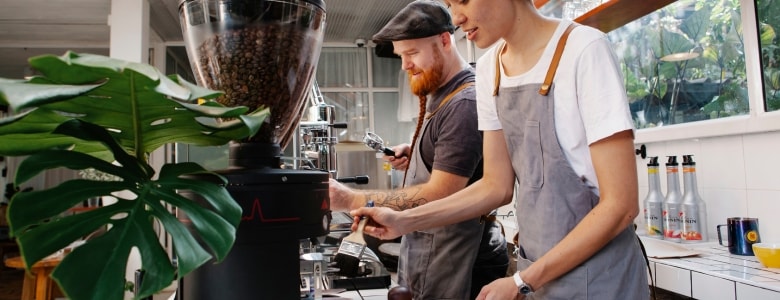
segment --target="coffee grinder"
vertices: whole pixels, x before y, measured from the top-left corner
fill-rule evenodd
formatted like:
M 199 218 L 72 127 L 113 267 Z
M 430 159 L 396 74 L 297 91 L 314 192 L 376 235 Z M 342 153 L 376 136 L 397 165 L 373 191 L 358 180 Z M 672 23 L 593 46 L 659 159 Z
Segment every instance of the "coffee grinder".
M 227 190 L 244 210 L 233 249 L 223 261 L 208 263 L 182 278 L 179 289 L 180 299 L 193 300 L 234 299 L 300 299 L 299 239 L 327 235 L 330 219 L 328 188 L 328 172 L 315 170 L 281 169 L 281 152 L 295 135 L 320 54 L 324 34 L 325 6 L 323 0 L 180 0 L 179 13 L 187 51 L 198 84 L 225 93 L 216 100 L 227 106 L 243 105 L 252 109 L 269 108 L 270 115 L 257 134 L 244 140 L 230 142 L 229 169 L 217 171 L 228 179 Z

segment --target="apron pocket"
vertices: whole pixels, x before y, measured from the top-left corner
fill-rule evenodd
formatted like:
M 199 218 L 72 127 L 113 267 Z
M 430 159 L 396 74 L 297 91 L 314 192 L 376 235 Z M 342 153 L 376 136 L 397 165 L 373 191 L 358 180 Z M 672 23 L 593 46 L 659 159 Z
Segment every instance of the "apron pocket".
M 529 120 L 525 122 L 523 141 L 520 150 L 526 155 L 522 155 L 524 163 L 524 166 L 521 171 L 522 173 L 522 183 L 524 187 L 526 187 L 538 189 L 542 187 L 544 180 L 543 157 L 542 153 L 540 125 L 538 121 Z

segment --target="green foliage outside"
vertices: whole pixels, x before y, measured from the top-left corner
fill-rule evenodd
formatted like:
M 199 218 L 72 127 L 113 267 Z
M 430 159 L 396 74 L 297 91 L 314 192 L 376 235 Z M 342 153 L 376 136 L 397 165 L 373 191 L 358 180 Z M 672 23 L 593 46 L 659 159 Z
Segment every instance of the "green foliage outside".
M 761 57 L 763 69 L 764 88 L 766 103 L 766 110 L 771 111 L 780 110 L 780 42 L 777 37 L 777 30 L 780 29 L 780 1 L 772 0 L 757 0 L 756 3 L 758 23 L 758 31 L 760 39 L 761 49 Z
M 625 75 L 625 84 L 637 128 L 643 128 L 744 114 L 749 112 L 746 81 L 744 46 L 739 0 L 680 0 L 608 34 L 613 41 Z

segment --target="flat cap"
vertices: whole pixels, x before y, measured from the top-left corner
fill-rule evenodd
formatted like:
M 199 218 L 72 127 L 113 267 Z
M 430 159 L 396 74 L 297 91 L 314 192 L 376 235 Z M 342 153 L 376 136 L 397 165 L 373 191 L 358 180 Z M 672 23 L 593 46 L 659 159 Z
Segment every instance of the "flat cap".
M 440 1 L 432 0 L 417 0 L 410 3 L 398 13 L 377 33 L 371 38 L 375 42 L 387 42 L 423 38 L 439 34 L 446 31 L 452 33 L 455 29 L 450 15 L 447 9 Z

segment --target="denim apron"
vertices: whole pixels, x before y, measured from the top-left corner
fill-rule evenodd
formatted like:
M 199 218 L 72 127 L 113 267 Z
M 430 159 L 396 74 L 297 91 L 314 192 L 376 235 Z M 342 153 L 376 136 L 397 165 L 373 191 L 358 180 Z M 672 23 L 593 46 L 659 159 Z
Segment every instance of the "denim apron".
M 479 248 L 483 230 L 483 225 L 478 217 L 470 220 L 450 225 L 422 231 L 417 231 L 404 235 L 401 242 L 398 270 L 398 278 L 399 284 L 408 288 L 412 291 L 414 300 L 443 299 L 468 299 L 470 295 L 470 285 L 472 272 Z M 431 173 L 427 168 L 420 154 L 420 141 L 425 134 L 433 112 L 424 119 L 421 129 L 407 172 L 406 186 L 411 186 L 427 182 L 430 178 Z M 443 107 L 453 95 L 461 90 L 462 86 L 443 99 L 439 108 Z
M 600 199 L 573 169 L 565 157 L 556 135 L 554 115 L 554 92 L 552 81 L 566 39 L 574 24 L 563 34 L 544 82 L 500 89 L 500 55 L 503 45 L 499 49 L 496 59 L 495 100 L 499 119 L 519 186 L 516 200 L 519 241 L 518 271 L 524 270 L 555 246 L 585 217 Z M 629 226 L 590 258 L 564 275 L 548 283 L 525 299 L 650 299 L 645 262 L 632 226 Z

